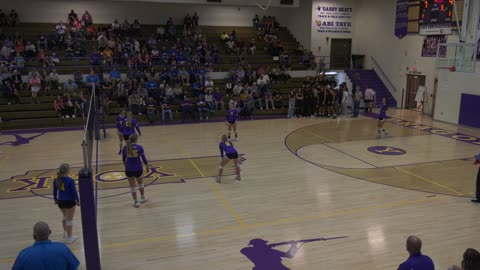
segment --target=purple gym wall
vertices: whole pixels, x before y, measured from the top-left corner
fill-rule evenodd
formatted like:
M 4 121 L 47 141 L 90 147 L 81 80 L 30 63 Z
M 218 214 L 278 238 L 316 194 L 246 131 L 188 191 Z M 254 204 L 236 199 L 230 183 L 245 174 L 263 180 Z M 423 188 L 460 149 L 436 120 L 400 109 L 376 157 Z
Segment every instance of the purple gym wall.
M 480 128 L 480 118 L 479 111 L 480 99 L 480 95 L 462 94 L 461 99 L 459 119 L 459 124 L 476 128 Z

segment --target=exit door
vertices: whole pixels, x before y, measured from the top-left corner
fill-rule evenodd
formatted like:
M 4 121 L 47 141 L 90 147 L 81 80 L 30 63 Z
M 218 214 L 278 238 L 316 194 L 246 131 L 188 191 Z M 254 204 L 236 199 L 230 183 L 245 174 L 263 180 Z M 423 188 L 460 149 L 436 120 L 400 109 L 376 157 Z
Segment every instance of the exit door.
M 331 39 L 330 66 L 331 69 L 349 69 L 351 62 L 351 55 L 352 39 Z
M 405 108 L 408 109 L 412 109 L 416 110 L 417 108 L 417 103 L 415 99 L 416 99 L 417 93 L 419 86 L 425 86 L 426 77 L 422 75 L 418 75 L 408 74 L 407 79 L 406 97 Z

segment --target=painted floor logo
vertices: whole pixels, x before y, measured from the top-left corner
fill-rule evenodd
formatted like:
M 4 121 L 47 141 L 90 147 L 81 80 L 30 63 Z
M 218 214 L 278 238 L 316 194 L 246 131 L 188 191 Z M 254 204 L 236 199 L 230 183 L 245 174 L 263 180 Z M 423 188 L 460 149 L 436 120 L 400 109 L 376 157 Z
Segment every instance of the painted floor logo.
M 5 199 L 36 196 L 51 198 L 52 190 L 52 185 L 57 173 L 57 169 L 46 169 L 29 171 L 22 175 L 17 175 L 5 180 L 0 181 L 0 199 Z M 202 178 L 197 171 L 191 164 L 190 159 L 182 158 L 184 159 L 175 159 L 155 161 L 150 162 L 151 169 L 144 177 L 145 185 L 150 185 L 174 183 L 185 183 L 185 180 Z M 125 193 L 123 189 L 128 188 L 128 182 L 125 176 L 123 164 L 119 163 L 114 164 L 100 165 L 97 172 L 94 177 L 99 190 L 108 190 L 119 189 L 119 195 Z M 198 157 L 192 159 L 202 171 L 206 177 L 213 177 L 217 175 L 217 165 L 220 157 Z M 73 167 L 71 178 L 78 179 L 77 174 L 81 167 Z M 232 168 L 227 168 L 226 174 L 234 173 Z
M 369 152 L 381 155 L 386 155 L 393 156 L 404 155 L 408 152 L 403 149 L 395 147 L 389 146 L 371 146 L 373 147 L 368 147 L 367 149 Z

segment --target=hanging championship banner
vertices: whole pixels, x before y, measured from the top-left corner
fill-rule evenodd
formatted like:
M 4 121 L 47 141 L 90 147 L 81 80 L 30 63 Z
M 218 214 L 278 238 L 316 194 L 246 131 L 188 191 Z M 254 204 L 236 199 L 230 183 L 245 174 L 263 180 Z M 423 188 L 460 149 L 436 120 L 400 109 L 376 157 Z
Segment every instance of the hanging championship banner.
M 408 0 L 397 0 L 396 16 L 395 27 L 395 36 L 401 39 L 407 35 L 408 31 Z
M 420 4 L 419 27 L 420 25 L 419 34 L 422 35 L 447 35 L 452 34 L 452 24 L 453 8 L 454 0 L 423 0 Z

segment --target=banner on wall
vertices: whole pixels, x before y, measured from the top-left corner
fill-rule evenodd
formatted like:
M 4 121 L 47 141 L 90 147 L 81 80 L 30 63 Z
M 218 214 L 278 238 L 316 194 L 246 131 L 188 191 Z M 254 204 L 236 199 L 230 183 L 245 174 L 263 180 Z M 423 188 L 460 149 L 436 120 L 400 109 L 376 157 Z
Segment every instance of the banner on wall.
M 353 8 L 337 6 L 329 4 L 322 5 L 317 6 L 315 14 L 315 22 L 316 24 L 315 28 L 317 32 L 324 33 L 352 33 L 352 20 Z
M 448 35 L 452 34 L 453 0 L 423 0 L 420 4 L 419 13 L 419 35 Z
M 436 57 L 437 55 L 437 49 L 439 44 L 448 42 L 446 36 L 442 36 L 434 35 L 432 36 L 426 36 L 423 43 L 421 56 L 424 57 Z M 446 47 L 442 47 L 439 53 L 440 58 L 441 57 L 446 57 Z
M 397 0 L 396 16 L 395 25 L 395 33 L 394 31 L 395 36 L 401 39 L 407 35 L 408 31 L 408 18 L 409 20 L 408 13 L 408 0 Z

